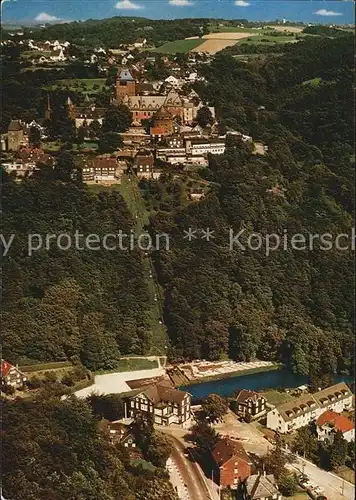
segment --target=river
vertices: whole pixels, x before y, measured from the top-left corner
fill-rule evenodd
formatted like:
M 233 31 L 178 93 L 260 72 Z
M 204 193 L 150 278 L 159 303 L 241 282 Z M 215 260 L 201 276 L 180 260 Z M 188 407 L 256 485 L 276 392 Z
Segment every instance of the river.
M 289 388 L 294 388 L 307 383 L 308 377 L 294 374 L 292 372 L 283 369 L 277 370 L 237 376 L 223 379 L 199 383 L 181 387 L 179 388 L 191 393 L 193 401 L 199 400 L 205 398 L 212 393 L 227 397 L 239 389 L 246 389 L 260 391 L 264 389 Z M 342 381 L 349 383 L 353 381 L 352 377 L 344 375 L 335 375 L 335 383 Z

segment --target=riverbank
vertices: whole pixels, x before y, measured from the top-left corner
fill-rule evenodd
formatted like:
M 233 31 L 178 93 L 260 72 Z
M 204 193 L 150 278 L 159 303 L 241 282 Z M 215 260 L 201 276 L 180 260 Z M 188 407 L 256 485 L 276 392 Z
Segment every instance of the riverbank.
M 184 384 L 184 387 L 188 387 L 194 385 L 202 384 L 213 381 L 217 381 L 226 379 L 233 378 L 250 375 L 263 372 L 268 372 L 282 369 L 283 365 L 276 363 L 271 365 L 242 369 L 231 372 L 220 373 L 215 375 L 202 376 L 198 378 L 190 380 Z M 180 387 L 177 384 L 176 387 Z
M 204 380 L 188 385 L 181 385 L 179 389 L 185 390 L 191 394 L 194 405 L 206 398 L 210 394 L 214 393 L 224 397 L 229 397 L 238 390 L 245 389 L 259 392 L 263 392 L 269 389 L 271 390 L 292 389 L 308 383 L 308 377 L 295 374 L 278 365 L 275 364 L 273 370 L 272 365 L 268 370 L 256 369 L 253 374 L 249 371 L 240 372 L 234 376 L 227 377 L 208 381 Z M 335 383 L 343 381 L 349 384 L 351 377 L 338 375 L 334 377 Z

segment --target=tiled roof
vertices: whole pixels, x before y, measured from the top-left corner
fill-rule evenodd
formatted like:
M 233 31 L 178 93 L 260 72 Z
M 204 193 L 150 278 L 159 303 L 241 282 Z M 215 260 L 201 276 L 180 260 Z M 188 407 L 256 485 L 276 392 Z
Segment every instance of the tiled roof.
M 241 443 L 227 438 L 223 438 L 218 441 L 214 448 L 212 453 L 215 460 L 218 466 L 221 466 L 231 459 L 232 457 L 236 457 L 241 459 L 248 463 L 251 463 L 251 460 L 247 454 Z
M 172 114 L 166 108 L 162 106 L 154 116 L 154 119 L 170 119 L 172 118 Z
M 343 433 L 347 432 L 355 428 L 355 426 L 353 422 L 344 416 L 339 414 L 332 411 L 327 411 L 321 414 L 317 420 L 317 424 L 320 426 L 327 424 L 331 424 L 337 431 L 341 431 Z
M 1 362 L 1 376 L 4 377 L 5 377 L 11 368 L 13 368 L 13 365 L 9 363 L 5 360 L 2 359 Z
M 312 411 L 320 406 L 318 404 L 312 395 L 307 394 L 292 400 L 281 405 L 277 407 L 277 410 L 285 421 L 289 421 L 295 418 L 311 411 Z
M 269 499 L 276 498 L 275 495 L 278 495 L 279 491 L 275 485 L 275 481 L 273 475 L 267 475 L 267 476 L 259 474 L 260 475 L 252 475 L 246 479 L 246 487 L 250 500 Z
M 161 127 L 152 127 L 150 130 L 150 134 L 153 135 L 164 135 L 166 132 L 165 128 Z
M 262 399 L 263 395 L 259 393 L 252 391 L 243 389 L 243 390 L 240 391 L 236 399 L 236 401 L 240 403 L 244 403 L 248 400 L 250 399 L 255 402 L 257 402 L 261 397 Z
M 328 405 L 332 402 L 333 397 L 334 401 L 343 399 L 346 397 L 350 397 L 351 393 L 350 388 L 343 382 L 334 385 L 323 390 L 319 391 L 313 395 L 315 399 L 322 408 Z
M 147 165 L 153 166 L 154 163 L 154 159 L 152 155 L 151 154 L 147 155 L 143 154 L 138 154 L 135 158 L 134 163 L 136 166 L 143 165 Z
M 330 387 L 312 394 L 305 394 L 296 399 L 294 399 L 281 405 L 276 408 L 284 420 L 285 421 L 290 421 L 297 417 L 305 414 L 317 408 L 323 408 L 338 400 L 342 400 L 351 396 L 351 392 L 347 385 L 343 382 L 341 382 Z
M 187 393 L 185 392 L 161 385 L 156 384 L 148 387 L 144 389 L 141 393 L 143 394 L 155 404 L 162 402 L 166 402 L 181 403 L 184 399 Z
M 23 130 L 23 128 L 19 120 L 11 120 L 10 125 L 9 123 L 8 131 L 19 131 Z

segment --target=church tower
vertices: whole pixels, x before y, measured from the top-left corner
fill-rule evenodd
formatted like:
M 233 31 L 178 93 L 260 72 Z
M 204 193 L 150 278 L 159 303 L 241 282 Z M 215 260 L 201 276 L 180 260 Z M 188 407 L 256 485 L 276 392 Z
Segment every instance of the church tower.
M 136 82 L 131 73 L 128 69 L 123 69 L 118 73 L 118 77 L 116 83 L 116 99 L 120 102 L 126 95 L 131 96 L 136 96 Z

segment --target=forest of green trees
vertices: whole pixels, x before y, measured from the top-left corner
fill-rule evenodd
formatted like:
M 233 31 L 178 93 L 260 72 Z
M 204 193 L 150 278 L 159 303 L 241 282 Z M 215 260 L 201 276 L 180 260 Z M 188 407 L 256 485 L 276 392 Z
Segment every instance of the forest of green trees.
M 324 38 L 313 42 L 309 40 L 288 46 L 286 54 L 257 65 L 240 63 L 227 55 L 218 55 L 205 72 L 207 85 L 198 84 L 197 89 L 208 102 L 215 105 L 224 125 L 250 134 L 268 145 L 268 153 L 264 156 L 253 155 L 251 147 L 239 140 L 229 140 L 226 155 L 212 157 L 202 175 L 214 185 L 209 195 L 201 202 L 186 206 L 179 203 L 179 181 L 172 179 L 169 188 L 156 194 L 155 203 L 160 202 L 160 210 L 151 218 L 152 230 L 169 232 L 173 241 L 170 252 L 161 251 L 156 259 L 158 275 L 165 290 L 165 319 L 173 348 L 173 359 L 197 358 L 214 359 L 227 354 L 234 360 L 248 360 L 256 357 L 282 361 L 295 372 L 302 374 L 318 373 L 353 372 L 353 254 L 349 251 L 324 251 L 317 248 L 312 251 L 278 251 L 266 257 L 263 251 L 229 251 L 229 227 L 237 232 L 244 227 L 248 232 L 301 234 L 348 233 L 351 237 L 353 202 L 353 176 L 352 38 L 349 34 L 334 40 Z M 181 236 L 188 227 L 209 228 L 215 231 L 216 238 L 209 244 L 199 239 L 188 244 Z M 321 76 L 322 81 L 317 87 L 303 82 Z M 178 195 L 167 204 L 166 192 Z M 277 186 L 277 195 L 268 190 Z
M 58 361 L 80 358 L 87 368 L 93 370 L 115 368 L 121 354 L 145 354 L 150 350 L 151 338 L 149 329 L 148 294 L 142 263 L 142 252 L 137 251 L 77 250 L 74 245 L 66 251 L 57 249 L 55 245 L 48 250 L 43 249 L 28 256 L 28 234 L 51 234 L 68 233 L 74 236 L 76 230 L 85 235 L 93 234 L 102 235 L 110 233 L 117 234 L 121 230 L 128 235 L 133 227 L 133 220 L 121 196 L 116 192 L 93 194 L 80 184 L 44 178 L 31 178 L 19 184 L 8 177 L 3 177 L 2 193 L 3 233 L 15 235 L 11 250 L 3 261 L 2 325 L 3 355 L 9 362 L 27 364 L 36 361 Z
M 110 444 L 108 439 L 99 433 L 98 426 L 100 415 L 98 411 L 98 398 L 94 401 L 83 401 L 72 398 L 62 401 L 48 395 L 41 400 L 5 403 L 2 426 L 2 451 L 4 458 L 2 472 L 2 491 L 6 497 L 18 500 L 110 500 L 117 498 L 124 500 L 153 500 L 159 498 L 170 500 L 178 500 L 163 465 L 170 454 L 169 444 L 165 438 L 153 431 L 148 422 L 141 428 L 139 444 L 146 460 L 132 461 L 123 446 Z
M 201 35 L 200 27 L 207 25 L 208 19 L 186 19 L 164 20 L 152 20 L 141 17 L 126 17 L 122 16 L 101 20 L 96 20 L 92 19 L 82 22 L 75 22 L 58 24 L 34 31 L 30 34 L 32 38 L 38 40 L 47 40 L 64 39 L 78 45 L 93 46 L 98 46 L 102 45 L 108 48 L 113 48 L 121 44 L 129 44 L 134 42 L 139 38 L 144 38 L 151 44 L 156 45 L 160 45 L 166 42 Z

